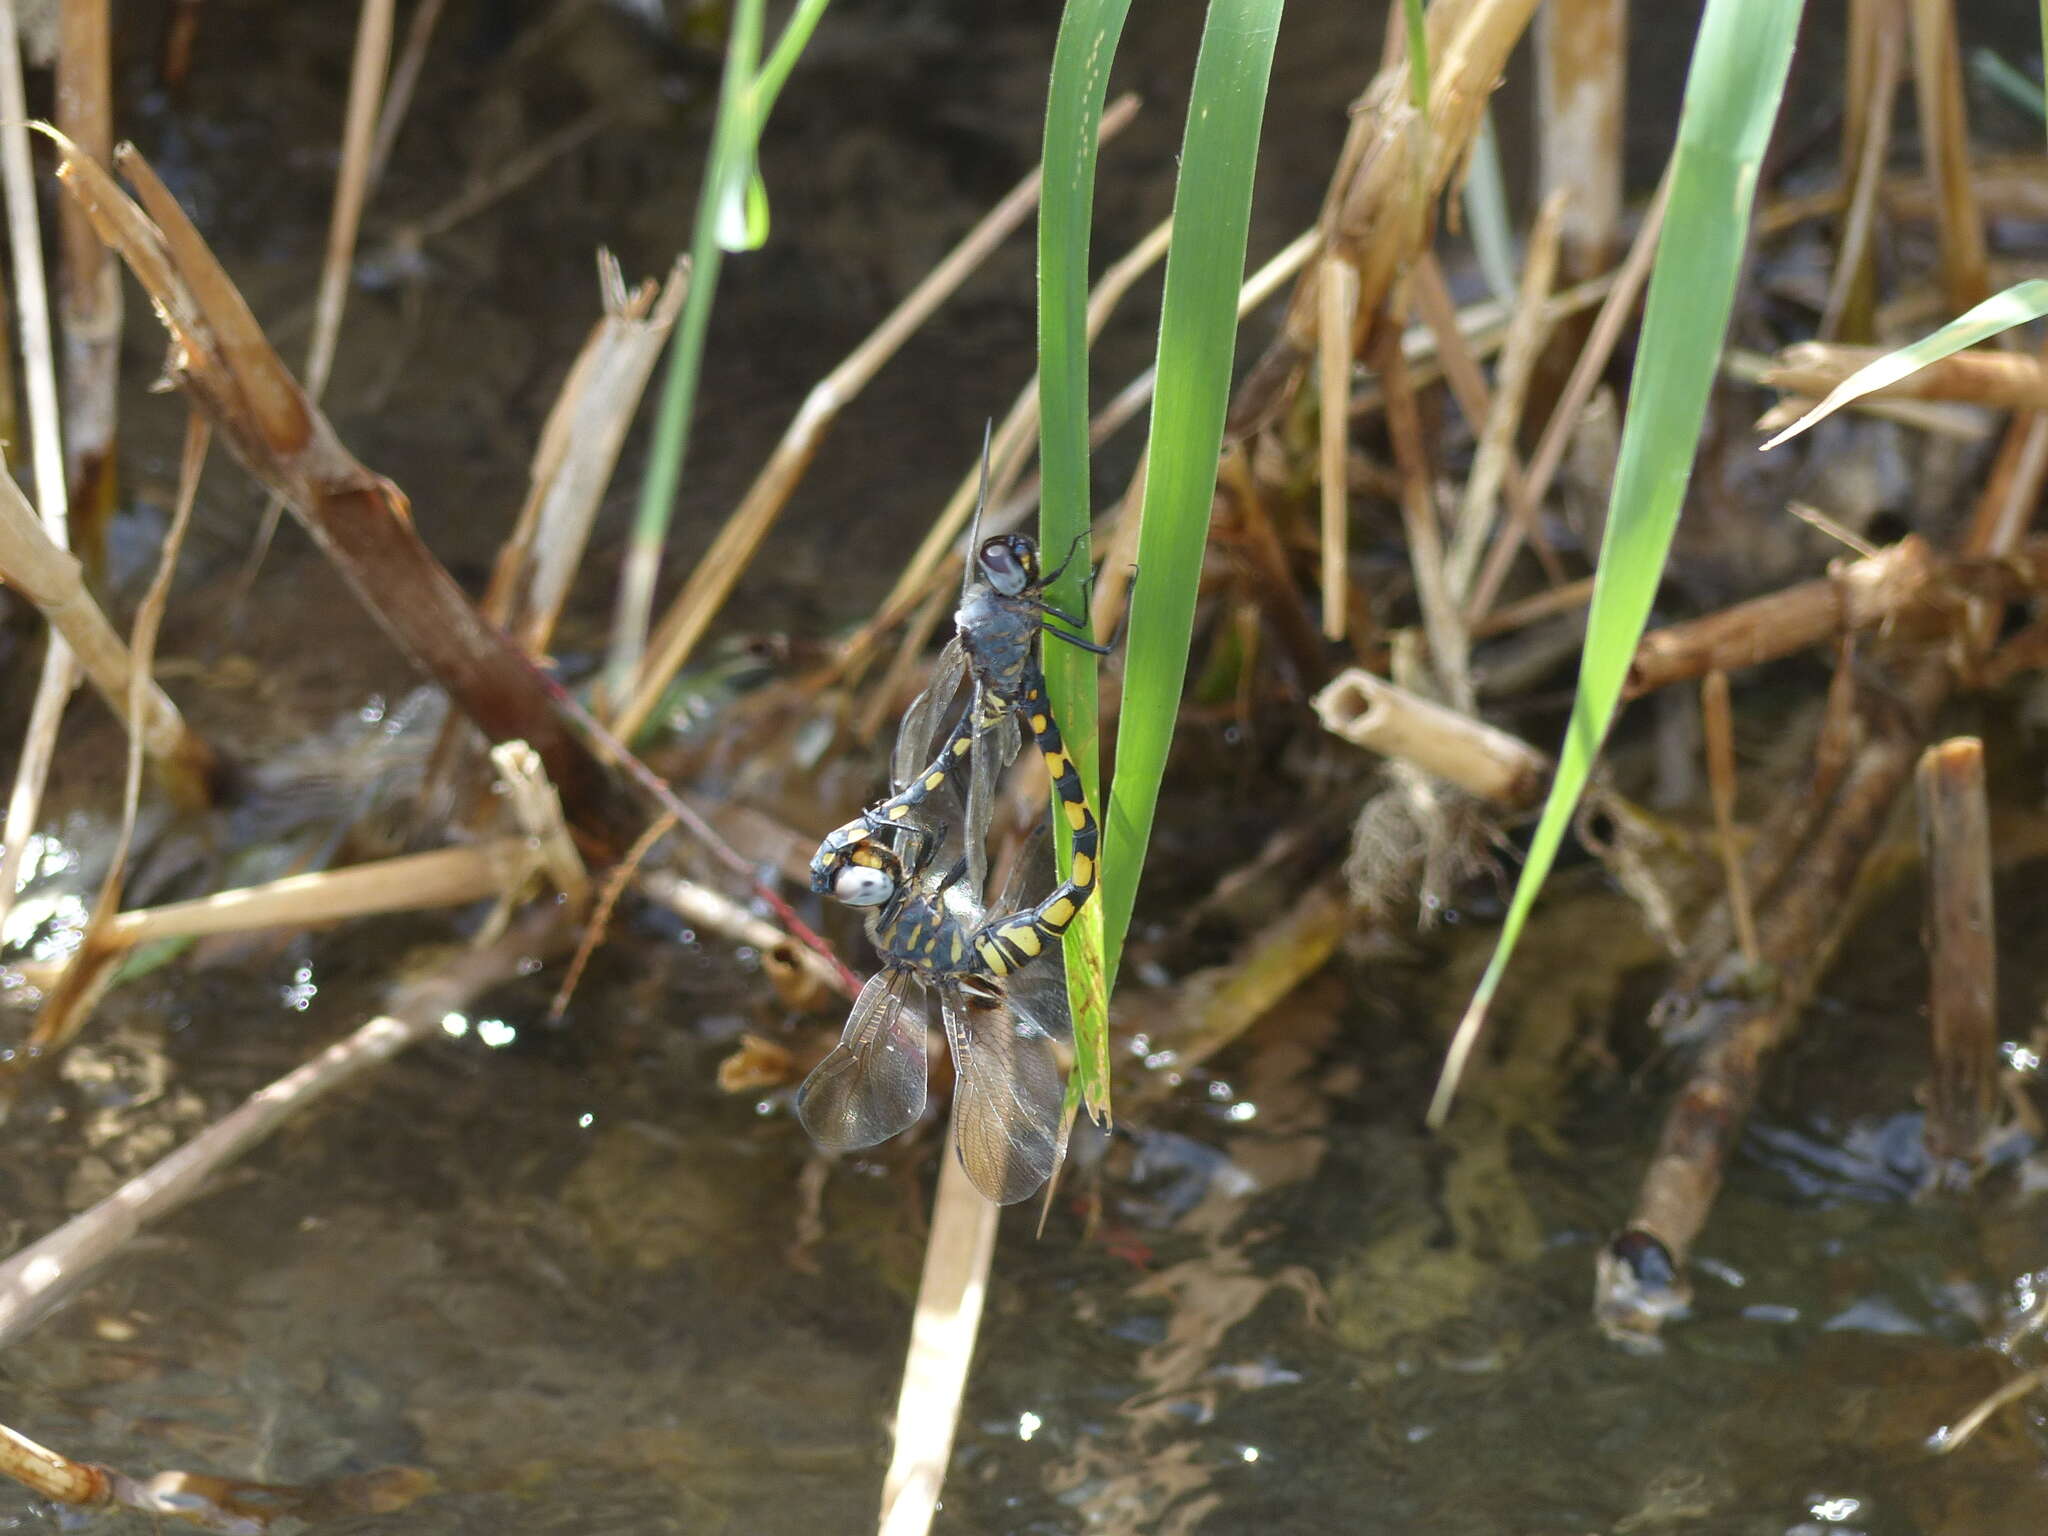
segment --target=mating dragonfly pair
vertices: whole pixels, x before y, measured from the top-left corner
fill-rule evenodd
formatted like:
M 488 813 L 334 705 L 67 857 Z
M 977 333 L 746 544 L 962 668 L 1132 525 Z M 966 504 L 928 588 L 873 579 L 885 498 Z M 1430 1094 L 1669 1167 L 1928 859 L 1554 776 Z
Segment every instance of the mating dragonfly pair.
M 827 1151 L 875 1146 L 919 1120 L 926 1101 L 926 994 L 936 997 L 955 1068 L 955 1140 L 964 1169 L 980 1193 L 1001 1205 L 1026 1199 L 1045 1183 L 1058 1161 L 1062 1088 L 1052 1038 L 1069 1030 L 1060 938 L 1095 890 L 1099 831 L 1048 702 L 1039 649 L 1041 632 L 1098 654 L 1108 649 L 1078 634 L 1082 621 L 1044 602 L 1043 592 L 1061 573 L 1042 574 L 1034 541 L 1013 533 L 979 540 L 956 618 L 956 635 L 941 654 L 933 682 L 904 717 L 893 757 L 893 796 L 832 832 L 810 864 L 813 889 L 869 912 L 866 926 L 882 968 L 861 990 L 840 1041 L 798 1089 L 797 1109 L 807 1132 Z M 991 909 L 982 904 L 996 781 L 1018 752 L 1020 720 L 1044 761 L 1073 840 L 1070 876 L 1034 905 L 1012 911 L 1008 892 Z M 934 868 L 946 830 L 933 816 L 935 796 L 950 784 L 964 802 L 963 856 L 942 874 Z M 965 709 L 938 752 L 926 762 L 938 721 L 964 679 L 972 685 Z

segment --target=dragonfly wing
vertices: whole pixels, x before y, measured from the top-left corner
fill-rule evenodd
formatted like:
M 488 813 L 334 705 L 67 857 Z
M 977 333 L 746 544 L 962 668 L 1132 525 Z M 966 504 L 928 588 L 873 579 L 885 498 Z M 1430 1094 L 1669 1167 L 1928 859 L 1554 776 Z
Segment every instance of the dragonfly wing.
M 799 1119 L 814 1141 L 825 1151 L 842 1152 L 876 1145 L 912 1126 L 924 1112 L 927 1083 L 924 1010 L 903 996 L 910 976 L 899 970 L 885 970 L 868 981 L 854 1006 L 839 1043 L 807 1077 L 795 1098 Z
M 1014 1010 L 1000 994 L 989 997 L 970 996 L 955 983 L 940 986 L 940 1003 L 957 1073 L 954 1106 L 956 1145 L 964 1168 L 976 1189 L 995 1204 L 1023 1201 L 1043 1186 L 1057 1159 L 1062 1086 L 1051 1042 L 1035 1022 Z
M 967 674 L 967 657 L 957 634 L 943 649 L 935 663 L 931 683 L 911 704 L 900 725 L 892 758 L 892 793 L 905 789 L 926 767 L 937 742 L 939 722 L 950 717 L 950 707 Z

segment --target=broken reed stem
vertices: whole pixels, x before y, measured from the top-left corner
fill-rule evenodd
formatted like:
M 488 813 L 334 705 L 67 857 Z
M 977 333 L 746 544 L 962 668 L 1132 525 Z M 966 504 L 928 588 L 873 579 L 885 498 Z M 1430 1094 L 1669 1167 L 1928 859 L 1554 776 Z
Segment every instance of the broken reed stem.
M 1702 680 L 1701 695 L 1709 784 L 1718 850 L 1723 867 L 1727 902 L 1746 967 L 1753 973 L 1760 962 L 1760 948 L 1740 850 L 1737 845 L 1736 807 L 1737 781 L 1729 684 L 1726 672 L 1715 669 Z
M 642 726 L 743 573 L 808 466 L 826 429 L 903 344 L 987 257 L 1023 223 L 1037 203 L 1042 170 L 1034 169 L 951 250 L 859 347 L 813 387 L 756 478 L 657 625 L 644 650 L 630 696 L 617 706 L 609 724 L 616 734 L 630 739 Z M 1127 124 L 1137 110 L 1137 99 L 1126 95 L 1104 111 L 1098 137 L 1104 141 Z
M 1912 46 L 1922 151 L 1937 201 L 1943 283 L 1951 309 L 1958 314 L 1987 298 L 1992 290 L 1982 219 L 1977 208 L 1971 170 L 1965 98 L 1953 0 L 1909 0 L 1913 35 Z
M 0 1263 L 0 1348 L 18 1342 L 145 1226 L 178 1208 L 201 1190 L 217 1171 L 263 1141 L 289 1117 L 440 1030 L 445 1017 L 466 1008 L 481 991 L 520 975 L 533 957 L 552 948 L 562 933 L 561 913 L 554 908 L 522 923 L 488 946 L 464 951 L 430 975 L 398 986 L 387 1012 L 253 1096 L 222 1119 L 81 1214 Z
M 1649 632 L 1640 642 L 1625 681 L 1623 697 L 1629 700 L 1679 681 L 1701 677 L 1713 671 L 1730 672 L 1793 654 L 1843 633 L 1894 618 L 1929 594 L 1942 567 L 1927 544 L 1915 534 L 1864 559 L 1832 564 L 1828 578 L 1801 583 L 1693 620 Z
M 1540 437 L 1528 473 L 1529 499 L 1539 507 L 1561 464 L 1572 433 L 1642 295 L 1653 262 L 1670 187 L 1668 166 L 1624 261 L 1617 273 Z M 1492 608 L 1525 535 L 1518 523 L 1510 522 L 1493 542 L 1465 611 L 1475 620 Z
M 1357 269 L 1338 255 L 1325 256 L 1320 292 L 1318 372 L 1319 406 L 1319 462 L 1322 562 L 1322 635 L 1332 642 L 1345 637 L 1348 606 L 1348 506 L 1349 391 L 1354 361 L 1355 314 L 1359 290 Z
M 104 561 L 105 529 L 117 499 L 114 449 L 123 304 L 118 262 L 99 240 L 82 209 L 62 199 L 57 210 L 61 256 L 58 312 L 64 346 L 63 401 L 69 503 L 77 524 L 75 543 L 96 574 Z M 96 158 L 106 159 L 112 148 L 109 0 L 61 0 L 54 115 L 60 130 Z
M 1411 763 L 1506 811 L 1521 811 L 1535 804 L 1549 788 L 1552 765 L 1547 756 L 1514 736 L 1467 715 L 1429 701 L 1361 668 L 1348 668 L 1314 697 L 1313 704 L 1325 728 L 1356 746 Z
M 1924 868 L 1925 936 L 1929 956 L 1933 1070 L 1923 1135 L 1929 1156 L 1939 1163 L 1953 1160 L 1972 1165 L 1981 1158 L 1998 1096 L 1997 974 L 1989 825 L 1982 742 L 1965 736 L 1938 743 L 1921 755 L 1916 778 Z
M 1618 1338 L 1646 1338 L 1685 1304 L 1684 1264 L 1718 1194 L 1726 1163 L 1756 1096 L 1764 1061 L 1792 1032 L 1847 926 L 1858 880 L 1917 758 L 1928 726 L 1952 687 L 1947 663 L 1937 657 L 1919 662 L 1899 686 L 1892 719 L 1857 757 L 1813 832 L 1798 850 L 1788 850 L 1783 877 L 1758 915 L 1761 992 L 1731 1008 L 1727 997 L 1703 1000 L 1714 1020 L 1682 1090 L 1671 1106 L 1628 1225 L 1601 1253 L 1594 1311 L 1603 1329 Z
M 1891 124 L 1902 67 L 1904 16 L 1895 0 L 1850 0 L 1850 90 L 1844 136 L 1845 182 L 1852 190 L 1817 334 L 1832 341 L 1849 332 L 1860 338 L 1869 335 L 1876 294 L 1876 270 L 1872 245 L 1878 197 L 1890 148 Z
M 1625 72 L 1628 28 L 1626 0 L 1551 0 L 1539 10 L 1534 26 L 1537 61 L 1537 163 L 1546 205 L 1561 196 L 1564 201 L 1560 227 L 1559 266 L 1567 281 L 1582 280 L 1609 268 L 1620 245 L 1623 190 Z
M 940 1157 L 940 1171 L 895 1422 L 895 1440 L 882 1494 L 878 1536 L 924 1536 L 931 1528 L 951 1451 L 985 1300 L 1001 1209 L 974 1190 L 954 1149 L 955 1133 L 950 1127 Z
M 1516 456 L 1514 446 L 1531 384 L 1550 332 L 1542 317 L 1556 272 L 1566 191 L 1559 189 L 1544 202 L 1528 236 L 1516 306 L 1504 341 L 1490 410 L 1474 427 L 1479 435 L 1473 461 L 1453 524 L 1454 532 L 1448 559 L 1448 579 L 1454 600 L 1463 605 L 1469 600 L 1477 564 L 1497 522 L 1496 500 Z M 1533 535 L 1539 554 L 1547 552 L 1546 569 L 1554 585 L 1562 584 L 1563 569 L 1542 535 L 1536 505 L 1529 501 L 1526 477 L 1522 481 L 1514 512 L 1526 538 Z

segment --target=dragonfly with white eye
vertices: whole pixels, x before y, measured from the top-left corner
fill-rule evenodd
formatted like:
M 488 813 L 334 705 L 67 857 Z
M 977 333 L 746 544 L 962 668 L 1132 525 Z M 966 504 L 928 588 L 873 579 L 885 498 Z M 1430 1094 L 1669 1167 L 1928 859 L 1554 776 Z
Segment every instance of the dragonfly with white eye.
M 893 834 L 893 848 L 912 864 L 928 856 L 928 834 L 916 818 L 929 798 L 965 769 L 963 842 L 970 886 L 978 892 L 986 886 L 986 843 L 997 780 L 1017 755 L 1021 719 L 1041 754 L 1073 839 L 1070 878 L 1044 905 L 1055 912 L 1064 899 L 1067 922 L 1086 904 L 1095 889 L 1098 827 L 1050 706 L 1040 655 L 1041 633 L 1099 655 L 1114 648 L 1086 638 L 1084 621 L 1044 601 L 1043 593 L 1068 568 L 1080 539 L 1056 571 L 1043 573 L 1035 540 L 1013 533 L 972 539 L 975 549 L 956 614 L 956 633 L 939 655 L 931 685 L 910 705 L 900 728 L 893 757 L 893 796 L 827 835 L 810 861 L 812 889 L 833 895 L 839 875 L 859 851 Z M 946 741 L 925 763 L 938 721 L 965 679 L 971 683 L 970 699 Z M 985 436 L 976 529 L 987 494 L 988 448 Z
M 888 844 L 874 839 L 849 850 L 831 889 L 835 899 L 868 910 L 867 929 L 883 965 L 857 998 L 839 1043 L 800 1085 L 796 1102 L 800 1120 L 819 1147 L 838 1153 L 874 1146 L 921 1119 L 927 1099 L 927 998 L 935 995 L 955 1070 L 953 1110 L 958 1157 L 975 1188 L 998 1205 L 1025 1200 L 1043 1185 L 1059 1162 L 1062 1082 L 1053 1041 L 1072 1035 L 1057 937 L 1043 938 L 1041 912 L 1059 893 L 1027 911 L 990 918 L 962 879 L 964 859 L 941 878 L 932 877 L 928 849 L 941 838 L 926 828 L 919 863 L 908 866 Z

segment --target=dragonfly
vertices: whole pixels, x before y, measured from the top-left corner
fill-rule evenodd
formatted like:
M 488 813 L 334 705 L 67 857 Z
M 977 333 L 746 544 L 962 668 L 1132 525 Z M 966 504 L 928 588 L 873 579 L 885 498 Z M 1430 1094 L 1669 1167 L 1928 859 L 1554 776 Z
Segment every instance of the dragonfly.
M 1040 655 L 1041 633 L 1100 656 L 1114 648 L 1086 637 L 1084 620 L 1044 601 L 1043 592 L 1063 575 L 1080 544 L 1078 537 L 1057 570 L 1043 573 L 1037 543 L 1027 535 L 1011 533 L 978 538 L 955 617 L 956 633 L 939 655 L 931 685 L 915 700 L 902 721 L 893 758 L 893 795 L 827 835 L 810 864 L 812 890 L 831 895 L 840 874 L 857 852 L 892 834 L 895 848 L 914 864 L 926 851 L 930 831 L 917 818 L 934 793 L 965 773 L 963 838 L 969 884 L 979 892 L 986 884 L 986 842 L 997 780 L 1017 755 L 1021 720 L 1043 760 L 1074 842 L 1070 878 L 1048 903 L 1069 902 L 1066 923 L 1086 904 L 1095 887 L 1099 831 L 1051 707 Z M 965 680 L 972 683 L 969 701 L 937 754 L 925 761 L 938 722 Z M 976 525 L 987 494 L 987 439 Z
M 989 1201 L 1008 1205 L 1028 1198 L 1045 1183 L 1059 1160 L 1062 1086 L 1053 1039 L 1072 1034 L 1052 909 L 1071 899 L 1058 890 L 1032 908 L 991 919 L 964 880 L 965 858 L 939 879 L 929 869 L 936 832 L 927 828 L 916 864 L 909 864 L 884 840 L 870 839 L 849 850 L 830 891 L 838 901 L 868 910 L 867 930 L 883 965 L 860 992 L 838 1043 L 801 1084 L 795 1101 L 800 1121 L 820 1148 L 838 1153 L 873 1146 L 911 1127 L 926 1105 L 928 1000 L 935 997 L 955 1069 L 955 1145 L 969 1180 Z

